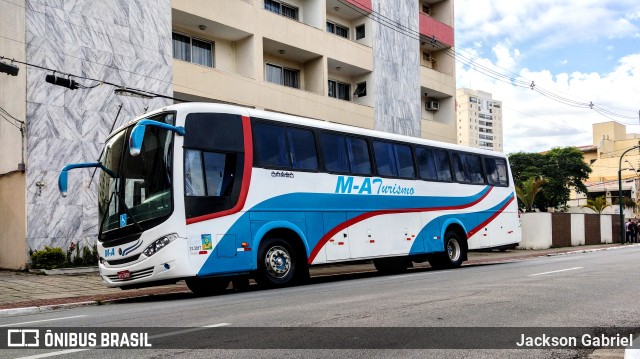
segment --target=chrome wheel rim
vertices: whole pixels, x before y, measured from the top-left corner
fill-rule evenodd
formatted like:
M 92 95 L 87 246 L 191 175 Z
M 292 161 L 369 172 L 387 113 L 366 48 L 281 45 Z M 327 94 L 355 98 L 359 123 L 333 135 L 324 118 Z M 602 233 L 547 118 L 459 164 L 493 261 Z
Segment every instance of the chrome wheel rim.
M 447 251 L 449 258 L 451 262 L 455 262 L 459 260 L 460 256 L 460 246 L 457 240 L 453 238 L 452 238 L 448 240 L 447 245 Z
M 269 275 L 275 278 L 282 278 L 286 276 L 289 272 L 291 267 L 291 258 L 287 250 L 280 246 L 274 246 L 266 253 L 265 258 L 265 264 L 267 271 Z

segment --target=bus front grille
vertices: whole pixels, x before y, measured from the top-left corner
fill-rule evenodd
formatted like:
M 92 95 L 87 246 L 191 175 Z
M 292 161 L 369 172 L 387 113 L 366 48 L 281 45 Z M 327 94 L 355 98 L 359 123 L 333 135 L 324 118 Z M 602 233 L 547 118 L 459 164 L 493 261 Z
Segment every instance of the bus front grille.
M 130 274 L 130 278 L 124 279 L 120 279 L 117 274 L 111 275 L 107 275 L 106 277 L 112 282 L 123 282 L 132 280 L 141 279 L 152 275 L 154 270 L 153 266 L 148 268 L 143 269 L 136 271 L 131 271 Z

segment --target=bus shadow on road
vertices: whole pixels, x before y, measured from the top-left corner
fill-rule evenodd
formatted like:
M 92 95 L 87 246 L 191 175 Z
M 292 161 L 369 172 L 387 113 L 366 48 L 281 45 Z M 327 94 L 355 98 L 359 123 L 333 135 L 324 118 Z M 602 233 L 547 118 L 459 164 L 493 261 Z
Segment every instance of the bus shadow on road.
M 381 278 L 399 276 L 411 275 L 423 273 L 443 273 L 481 267 L 488 267 L 498 265 L 503 263 L 477 263 L 473 264 L 464 265 L 460 268 L 455 269 L 437 270 L 425 265 L 410 268 L 403 272 L 392 274 L 380 273 L 373 268 L 359 271 L 348 271 L 348 265 L 336 266 L 334 273 L 327 274 L 325 269 L 323 274 L 313 274 L 316 269 L 312 269 L 312 273 L 310 279 L 306 282 L 295 287 L 301 287 L 340 282 L 344 282 L 356 280 L 361 280 L 369 278 Z M 234 289 L 231 284 L 225 291 L 218 294 L 207 296 L 202 296 L 194 294 L 190 292 L 166 293 L 155 294 L 116 300 L 112 303 L 122 304 L 145 303 L 179 300 L 199 298 L 213 298 L 237 294 L 270 290 L 277 290 L 281 288 L 270 288 L 259 285 L 252 280 L 249 286 L 240 290 Z

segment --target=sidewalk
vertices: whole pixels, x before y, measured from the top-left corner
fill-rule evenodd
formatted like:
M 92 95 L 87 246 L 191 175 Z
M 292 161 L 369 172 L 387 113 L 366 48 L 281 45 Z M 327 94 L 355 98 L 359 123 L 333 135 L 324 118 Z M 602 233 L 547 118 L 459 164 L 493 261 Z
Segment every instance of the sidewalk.
M 164 295 L 176 293 L 190 293 L 183 281 L 173 285 L 123 291 L 118 288 L 109 288 L 102 285 L 99 273 L 52 275 L 45 275 L 26 272 L 0 271 L 0 317 L 12 315 L 56 309 L 56 308 L 80 305 L 97 305 L 134 297 Z M 567 254 L 575 252 L 592 251 L 622 246 L 618 244 L 605 244 L 600 245 L 558 248 L 543 250 L 510 250 L 503 252 L 498 251 L 469 253 L 469 261 L 464 263 L 467 265 L 529 259 L 542 256 Z M 372 263 L 368 262 L 364 264 L 323 266 L 311 269 L 311 275 L 315 277 L 349 273 L 370 272 L 375 271 Z M 416 268 L 429 267 L 428 263 L 415 264 Z

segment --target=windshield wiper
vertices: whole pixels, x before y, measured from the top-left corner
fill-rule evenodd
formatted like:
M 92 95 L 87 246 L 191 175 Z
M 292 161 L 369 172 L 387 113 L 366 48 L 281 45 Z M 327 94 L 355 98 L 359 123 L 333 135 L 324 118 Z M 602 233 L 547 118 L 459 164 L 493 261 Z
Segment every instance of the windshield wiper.
M 140 231 L 144 231 L 143 227 L 139 223 L 135 218 L 124 200 L 118 191 L 114 190 L 111 194 L 108 201 L 106 205 L 106 213 L 103 218 L 99 226 L 98 238 L 101 238 L 102 235 L 104 222 L 107 217 L 109 217 L 108 213 L 110 205 L 114 195 L 116 195 L 124 207 L 127 214 L 129 218 L 131 218 L 133 222 Z

